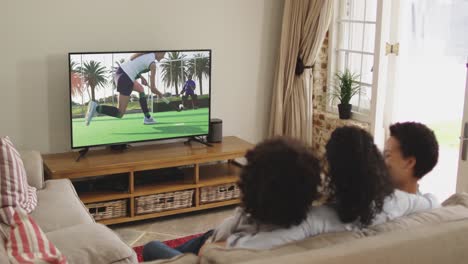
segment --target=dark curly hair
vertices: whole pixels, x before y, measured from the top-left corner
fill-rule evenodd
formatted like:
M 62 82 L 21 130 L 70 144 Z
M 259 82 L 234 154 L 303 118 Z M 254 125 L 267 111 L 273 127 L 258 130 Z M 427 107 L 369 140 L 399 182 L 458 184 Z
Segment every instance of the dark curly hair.
M 318 160 L 313 154 L 310 149 L 298 141 L 282 137 L 278 137 L 262 142 L 246 154 L 247 164 L 243 169 L 240 176 L 239 185 L 242 194 L 241 199 L 244 210 L 257 222 L 261 224 L 270 224 L 284 227 L 288 227 L 301 223 L 306 217 L 308 210 L 311 206 L 312 202 L 319 197 L 318 187 L 321 183 L 320 172 L 320 165 Z
M 396 139 L 399 143 L 402 154 L 404 158 L 413 157 L 417 160 L 413 172 L 416 178 L 420 179 L 434 168 L 438 162 L 439 150 L 439 146 L 435 135 L 433 131 L 423 124 L 414 122 L 406 122 L 402 123 L 397 123 L 390 126 L 390 135 Z
M 364 226 L 370 225 L 376 214 L 381 212 L 385 198 L 393 193 L 394 189 L 382 155 L 374 143 L 371 135 L 363 129 L 356 127 L 347 126 L 336 129 L 331 135 L 331 137 L 326 146 L 326 156 L 329 172 L 328 187 L 330 195 L 330 203 L 336 210 L 339 217 L 342 222 L 347 223 L 358 221 Z

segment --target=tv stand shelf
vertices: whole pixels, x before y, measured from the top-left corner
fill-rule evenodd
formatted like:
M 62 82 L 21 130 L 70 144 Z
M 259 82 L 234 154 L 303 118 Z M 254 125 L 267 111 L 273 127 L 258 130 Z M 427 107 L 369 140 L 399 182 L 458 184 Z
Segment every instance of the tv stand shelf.
M 75 152 L 43 155 L 45 172 L 48 179 L 60 179 L 67 178 L 73 181 L 91 181 L 97 177 L 104 178 L 111 175 L 124 175 L 128 187 L 126 191 L 117 191 L 108 190 L 104 191 L 78 192 L 80 199 L 87 204 L 127 199 L 127 215 L 123 217 L 99 220 L 102 224 L 114 224 L 183 213 L 230 205 L 238 204 L 240 200 L 234 199 L 204 204 L 200 204 L 200 194 L 203 187 L 234 183 L 237 181 L 241 167 L 232 160 L 244 156 L 247 150 L 253 147 L 253 145 L 236 137 L 224 137 L 222 143 L 213 144 L 213 148 L 196 143 L 185 144 L 181 142 L 133 147 L 123 152 L 114 152 L 107 150 L 99 150 L 91 151 L 77 163 L 75 160 L 79 154 Z M 135 201 L 137 197 L 185 190 L 194 190 L 193 203 L 191 207 L 137 215 Z M 179 177 L 168 178 L 163 182 L 138 184 L 134 181 L 145 172 L 158 169 L 171 168 L 180 167 L 183 175 Z

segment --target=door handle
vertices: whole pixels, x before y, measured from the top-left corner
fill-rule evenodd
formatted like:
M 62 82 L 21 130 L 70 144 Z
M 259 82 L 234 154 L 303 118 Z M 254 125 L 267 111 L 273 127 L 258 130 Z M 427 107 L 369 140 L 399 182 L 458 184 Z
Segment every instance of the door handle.
M 463 133 L 463 137 L 460 137 L 460 138 L 462 141 L 461 157 L 462 161 L 466 161 L 467 159 L 468 141 L 468 122 L 465 122 L 464 127 Z

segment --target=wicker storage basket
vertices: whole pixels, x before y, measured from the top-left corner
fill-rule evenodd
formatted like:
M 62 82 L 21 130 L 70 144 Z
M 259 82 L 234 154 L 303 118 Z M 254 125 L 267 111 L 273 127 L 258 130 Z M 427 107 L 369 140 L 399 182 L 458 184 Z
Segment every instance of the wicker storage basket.
M 96 220 L 109 219 L 114 218 L 123 217 L 127 216 L 127 199 L 120 200 L 110 201 L 106 202 L 94 203 L 85 204 L 91 214 L 94 218 Z
M 237 198 L 240 196 L 240 191 L 236 183 L 229 183 L 227 184 L 222 184 L 222 185 L 202 187 L 201 190 L 200 197 L 201 195 L 200 203 L 204 204 L 219 201 L 229 200 Z
M 137 197 L 135 200 L 136 214 L 143 214 L 177 209 L 191 207 L 193 204 L 193 196 L 194 190 L 185 190 L 183 191 L 171 192 L 159 194 Z

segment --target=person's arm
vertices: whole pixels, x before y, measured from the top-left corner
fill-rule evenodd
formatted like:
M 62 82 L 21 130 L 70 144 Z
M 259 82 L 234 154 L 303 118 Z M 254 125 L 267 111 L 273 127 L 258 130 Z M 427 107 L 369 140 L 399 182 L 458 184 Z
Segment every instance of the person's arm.
M 239 225 L 241 214 L 241 209 L 237 208 L 236 208 L 233 215 L 223 220 L 215 229 L 210 241 L 215 242 L 225 241 L 232 233 L 237 231 L 236 230 Z
M 184 94 L 186 92 L 187 84 L 184 84 L 184 85 L 180 93 L 180 94 Z
M 147 81 L 143 76 L 144 75 L 140 75 L 139 78 L 141 79 L 141 83 L 146 86 L 148 86 L 148 82 Z
M 130 60 L 133 60 L 145 54 L 146 53 L 135 53 L 131 55 Z
M 385 220 L 386 221 L 392 220 L 399 217 L 408 215 L 414 213 L 441 207 L 437 200 L 435 196 L 429 194 L 425 195 L 419 195 L 396 190 L 393 195 L 387 198 L 384 203 L 383 212 Z
M 288 228 L 280 228 L 269 231 L 261 231 L 254 234 L 236 234 L 228 239 L 228 247 L 256 249 L 267 249 L 293 242 L 302 240 L 306 238 L 330 232 L 337 232 L 346 231 L 346 227 L 340 220 L 335 210 L 328 206 L 320 206 L 309 209 L 306 218 L 298 225 L 292 226 Z

